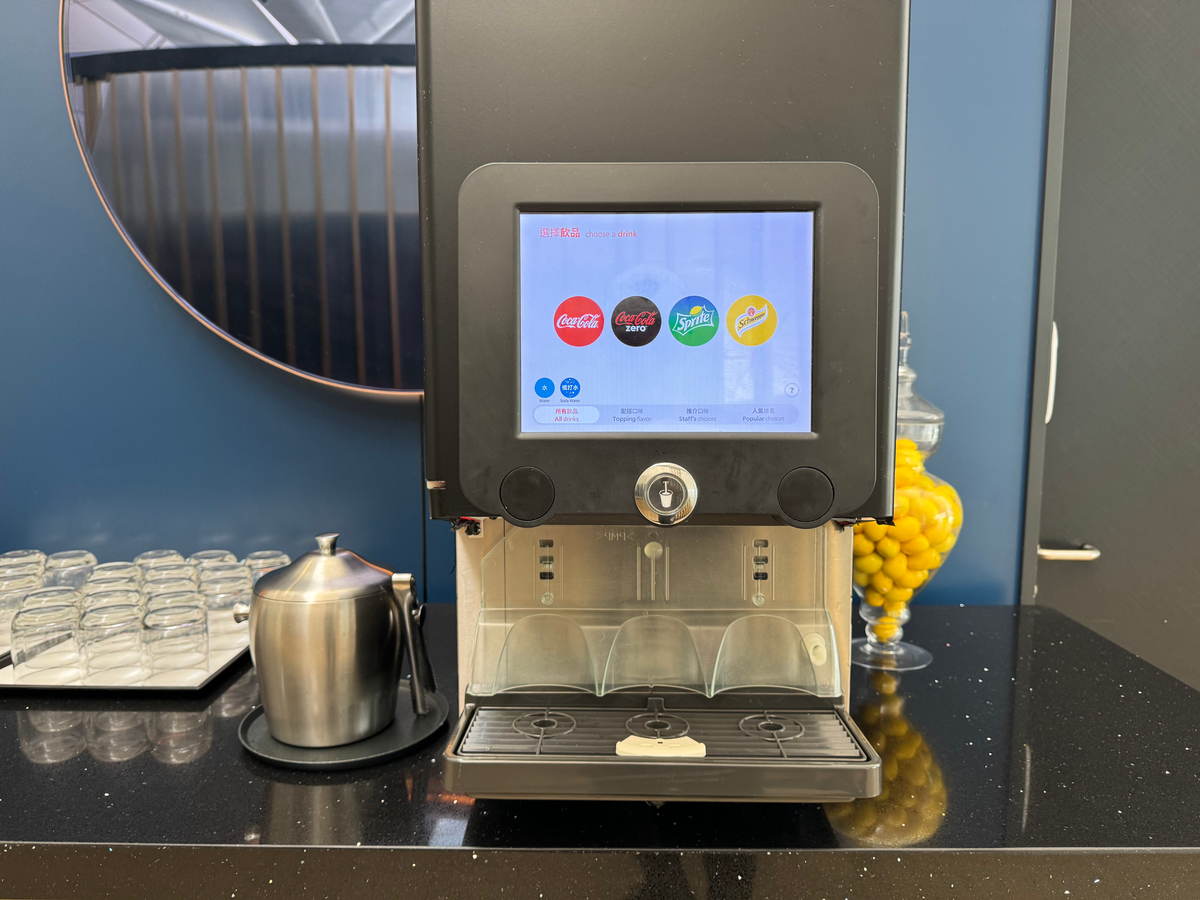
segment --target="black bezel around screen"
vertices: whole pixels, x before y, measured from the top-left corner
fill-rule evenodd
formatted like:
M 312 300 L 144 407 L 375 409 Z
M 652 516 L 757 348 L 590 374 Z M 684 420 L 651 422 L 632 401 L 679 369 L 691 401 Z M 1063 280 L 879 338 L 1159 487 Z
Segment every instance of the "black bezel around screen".
M 782 520 L 801 525 L 782 513 L 776 495 L 781 478 L 802 465 L 821 469 L 834 485 L 834 505 L 820 521 L 853 511 L 868 498 L 876 481 L 876 350 L 878 343 L 878 199 L 872 180 L 857 166 L 835 162 L 727 162 L 715 163 L 498 163 L 476 169 L 464 182 L 459 195 L 459 278 L 460 474 L 465 495 L 481 509 L 525 526 L 550 521 L 640 521 L 633 500 L 633 482 L 647 466 L 664 460 L 684 466 L 695 478 L 700 491 L 693 522 Z M 519 214 L 538 212 L 690 212 L 814 211 L 812 371 L 812 432 L 800 433 L 520 433 L 520 384 Z M 542 469 L 554 484 L 554 506 L 535 522 L 509 517 L 499 499 L 500 484 L 507 473 L 524 465 Z

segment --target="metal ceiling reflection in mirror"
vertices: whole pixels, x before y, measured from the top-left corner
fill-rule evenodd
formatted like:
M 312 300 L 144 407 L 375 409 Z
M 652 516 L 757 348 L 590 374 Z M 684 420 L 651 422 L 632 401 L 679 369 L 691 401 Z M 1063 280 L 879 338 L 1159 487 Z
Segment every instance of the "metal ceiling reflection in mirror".
M 234 339 L 284 364 L 327 378 L 363 387 L 420 390 L 423 382 L 416 150 L 414 4 L 409 0 L 63 0 L 70 104 L 92 173 L 111 210 L 143 257 L 186 303 Z

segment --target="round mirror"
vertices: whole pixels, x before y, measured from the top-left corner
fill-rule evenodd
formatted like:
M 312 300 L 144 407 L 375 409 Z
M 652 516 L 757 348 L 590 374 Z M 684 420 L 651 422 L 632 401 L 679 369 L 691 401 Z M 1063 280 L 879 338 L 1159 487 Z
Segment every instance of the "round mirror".
M 410 0 L 63 0 L 65 73 L 76 132 L 93 177 L 111 213 L 142 260 L 179 301 L 244 347 L 302 372 L 365 388 L 421 390 L 423 377 L 420 257 L 417 192 L 414 3 Z

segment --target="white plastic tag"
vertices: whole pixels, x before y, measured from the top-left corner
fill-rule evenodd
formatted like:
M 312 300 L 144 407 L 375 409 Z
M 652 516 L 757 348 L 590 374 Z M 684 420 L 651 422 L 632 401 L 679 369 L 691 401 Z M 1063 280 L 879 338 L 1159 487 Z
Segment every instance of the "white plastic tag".
M 617 756 L 647 757 L 702 758 L 706 756 L 706 745 L 686 736 L 676 738 L 660 739 L 641 737 L 631 735 L 615 744 Z

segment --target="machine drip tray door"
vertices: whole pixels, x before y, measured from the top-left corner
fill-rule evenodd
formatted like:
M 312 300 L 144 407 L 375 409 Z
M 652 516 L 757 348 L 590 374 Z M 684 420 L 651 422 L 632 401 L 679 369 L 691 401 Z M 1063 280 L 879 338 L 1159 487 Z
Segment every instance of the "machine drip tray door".
M 467 704 L 446 749 L 446 789 L 478 798 L 688 800 L 693 801 L 833 802 L 878 795 L 881 785 L 881 760 L 852 721 L 835 705 L 803 709 L 768 709 L 754 703 L 757 698 L 748 694 L 746 708 L 695 708 L 663 710 L 661 702 L 648 713 L 647 707 L 539 706 Z M 667 727 L 652 733 L 673 739 L 685 737 L 706 746 L 704 757 L 621 756 L 616 746 L 631 736 L 644 737 L 646 727 L 656 728 L 660 722 Z

